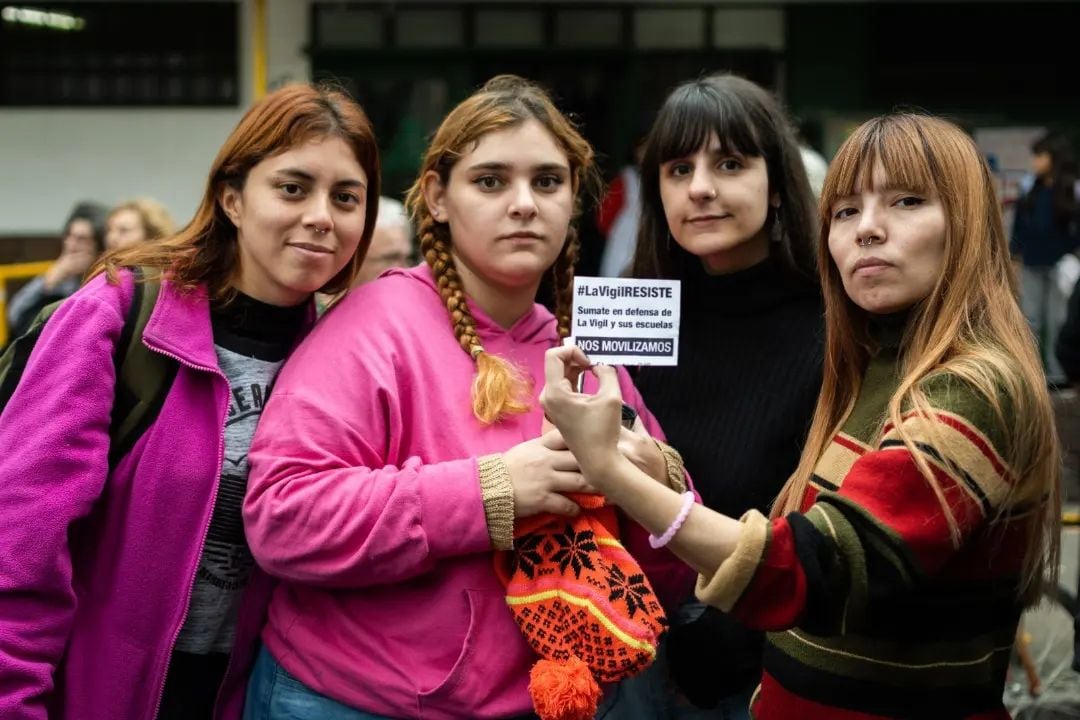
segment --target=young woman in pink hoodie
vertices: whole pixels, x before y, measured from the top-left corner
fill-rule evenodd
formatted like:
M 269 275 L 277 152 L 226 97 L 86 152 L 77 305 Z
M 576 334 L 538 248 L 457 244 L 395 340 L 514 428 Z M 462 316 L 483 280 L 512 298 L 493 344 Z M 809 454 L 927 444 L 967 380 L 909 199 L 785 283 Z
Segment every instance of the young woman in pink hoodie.
M 246 677 L 262 618 L 268 579 L 255 569 L 241 526 L 241 503 L 247 476 L 246 452 L 268 388 L 285 356 L 314 319 L 313 292 L 347 289 L 360 266 L 373 230 L 379 192 L 378 152 L 372 128 L 360 107 L 340 92 L 298 84 L 273 92 L 248 111 L 214 158 L 202 200 L 191 222 L 177 234 L 108 254 L 92 272 L 93 277 L 59 307 L 47 322 L 0 417 L 0 715 L 9 720 L 203 720 L 239 717 Z M 141 340 L 149 356 L 166 365 L 167 390 L 131 448 L 118 448 L 110 441 L 110 421 L 127 385 L 117 380 L 116 357 L 124 355 L 126 318 L 138 292 L 137 281 L 160 286 Z M 136 280 L 132 268 L 142 268 L 145 280 Z
M 538 87 L 517 77 L 503 76 L 492 80 L 448 114 L 433 140 L 408 199 L 417 222 L 425 264 L 409 270 L 395 270 L 353 292 L 325 316 L 282 372 L 251 449 L 252 474 L 244 509 L 245 527 L 257 562 L 283 581 L 274 592 L 260 655 L 249 687 L 246 717 L 254 720 L 423 718 L 428 720 L 532 718 L 528 668 L 538 659 L 512 617 L 493 565 L 493 552 L 512 548 L 514 520 L 544 512 L 573 516 L 580 510 L 564 493 L 589 489 L 557 432 L 543 432 L 543 415 L 536 399 L 543 384 L 543 354 L 568 334 L 576 238 L 572 221 L 594 173 L 592 148 Z M 645 531 L 627 523 L 621 539 L 664 599 L 676 601 L 689 591 L 691 577 L 668 552 L 650 549 Z M 663 484 L 684 482 L 649 435 L 625 431 L 623 451 Z M 620 374 L 624 396 L 655 438 L 661 433 L 625 374 Z M 553 275 L 557 305 L 554 316 L 534 299 L 546 273 Z

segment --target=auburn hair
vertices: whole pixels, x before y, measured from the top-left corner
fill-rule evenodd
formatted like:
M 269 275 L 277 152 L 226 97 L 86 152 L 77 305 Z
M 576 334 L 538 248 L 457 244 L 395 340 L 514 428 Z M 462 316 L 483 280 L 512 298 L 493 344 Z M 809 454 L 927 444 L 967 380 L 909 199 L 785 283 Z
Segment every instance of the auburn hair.
M 338 137 L 348 144 L 367 177 L 365 223 L 360 242 L 350 262 L 321 288 L 320 292 L 333 293 L 348 289 L 362 264 L 375 226 L 378 207 L 380 170 L 378 148 L 372 125 L 360 106 L 340 90 L 321 85 L 295 84 L 286 86 L 266 96 L 248 110 L 226 140 L 212 163 L 203 196 L 192 220 L 175 234 L 105 254 L 90 271 L 90 277 L 104 271 L 114 282 L 118 268 L 141 266 L 169 275 L 171 282 L 180 290 L 191 290 L 204 283 L 212 299 L 227 300 L 235 294 L 233 282 L 240 272 L 240 256 L 237 245 L 237 230 L 219 203 L 225 186 L 242 189 L 251 169 L 261 161 L 317 138 Z

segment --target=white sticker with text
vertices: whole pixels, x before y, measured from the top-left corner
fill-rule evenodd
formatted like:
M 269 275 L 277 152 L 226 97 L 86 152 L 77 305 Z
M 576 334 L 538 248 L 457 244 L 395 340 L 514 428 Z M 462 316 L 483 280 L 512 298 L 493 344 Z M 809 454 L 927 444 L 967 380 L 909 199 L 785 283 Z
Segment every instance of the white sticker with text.
M 590 277 L 575 277 L 572 328 L 573 340 L 593 361 L 613 365 L 639 365 L 672 366 L 677 365 L 680 312 L 680 282 L 673 280 L 645 280 Z

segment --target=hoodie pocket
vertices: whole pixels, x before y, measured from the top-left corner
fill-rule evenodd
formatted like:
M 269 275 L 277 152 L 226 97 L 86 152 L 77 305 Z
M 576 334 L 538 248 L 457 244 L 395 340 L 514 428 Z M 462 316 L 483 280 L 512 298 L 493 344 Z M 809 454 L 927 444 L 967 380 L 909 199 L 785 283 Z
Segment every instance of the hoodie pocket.
M 527 703 L 527 685 L 528 669 L 536 658 L 514 622 L 503 593 L 486 590 L 465 590 L 469 615 L 468 627 L 460 652 L 446 677 L 434 688 L 419 693 L 419 707 L 439 712 L 454 707 L 464 713 L 477 712 L 493 703 L 500 706 L 507 701 L 506 694 L 520 692 L 521 701 Z M 518 708 L 510 708 L 507 715 L 517 712 Z
M 468 626 L 461 649 L 447 676 L 432 689 L 420 693 L 421 701 L 436 701 L 452 695 L 464 676 L 475 653 L 476 637 L 481 630 L 485 617 L 490 618 L 493 609 L 497 611 L 492 601 L 496 599 L 491 593 L 474 590 L 465 590 L 469 616 Z

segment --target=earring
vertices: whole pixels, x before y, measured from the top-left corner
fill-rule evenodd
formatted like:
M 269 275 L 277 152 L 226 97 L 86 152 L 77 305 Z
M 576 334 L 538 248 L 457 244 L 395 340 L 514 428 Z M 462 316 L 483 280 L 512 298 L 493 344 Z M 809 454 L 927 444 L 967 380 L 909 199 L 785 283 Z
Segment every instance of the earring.
M 780 243 L 783 239 L 783 230 L 782 223 L 779 212 L 779 209 L 770 207 L 769 213 L 773 219 L 770 224 L 769 233 L 770 241 L 773 243 Z

